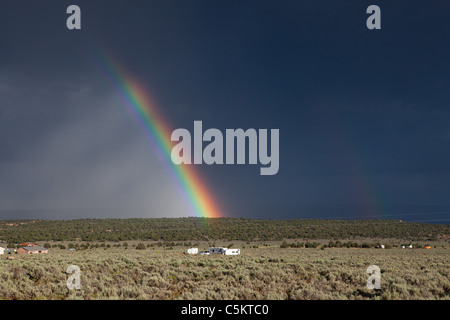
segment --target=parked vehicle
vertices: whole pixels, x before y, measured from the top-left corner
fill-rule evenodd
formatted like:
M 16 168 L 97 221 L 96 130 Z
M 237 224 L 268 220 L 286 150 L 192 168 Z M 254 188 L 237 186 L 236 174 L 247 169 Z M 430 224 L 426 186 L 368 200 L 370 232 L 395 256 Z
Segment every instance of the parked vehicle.
M 210 249 L 208 250 L 210 254 L 224 254 L 227 249 L 228 248 L 218 247 L 210 247 L 212 248 L 208 248 Z

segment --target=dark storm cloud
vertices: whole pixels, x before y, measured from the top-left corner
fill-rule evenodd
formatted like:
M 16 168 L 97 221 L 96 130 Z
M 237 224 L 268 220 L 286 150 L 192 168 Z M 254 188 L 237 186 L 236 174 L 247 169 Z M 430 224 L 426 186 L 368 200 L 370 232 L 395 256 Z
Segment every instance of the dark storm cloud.
M 206 128 L 280 128 L 280 172 L 273 177 L 260 177 L 255 166 L 202 166 L 199 170 L 230 215 L 247 216 L 283 217 L 328 216 L 333 209 L 345 216 L 345 205 L 354 217 L 359 213 L 381 208 L 390 213 L 434 210 L 450 204 L 447 194 L 450 189 L 449 107 L 450 37 L 449 6 L 447 1 L 377 1 L 382 10 L 382 30 L 370 31 L 365 28 L 367 1 L 174 1 L 76 1 L 82 11 L 82 31 L 68 31 L 65 27 L 67 1 L 8 2 L 0 14 L 0 148 L 1 174 L 0 198 L 5 209 L 26 208 L 109 208 L 120 204 L 128 208 L 147 208 L 164 194 L 176 197 L 178 192 L 163 171 L 137 123 L 122 106 L 116 93 L 97 67 L 104 53 L 111 54 L 142 81 L 153 95 L 171 125 L 192 130 L 193 120 L 202 120 Z M 183 211 L 184 202 L 176 200 L 173 211 Z M 156 186 L 165 181 L 165 192 L 158 193 Z M 92 188 L 83 190 L 87 181 Z M 154 206 L 163 211 L 163 203 Z
M 55 211 L 48 213 L 45 209 L 62 210 L 60 218 L 70 218 L 70 214 L 77 216 L 114 216 L 119 212 L 121 216 L 177 216 L 186 214 L 186 203 L 176 186 L 140 128 L 121 104 L 117 93 L 104 91 L 96 84 L 96 80 L 85 77 L 82 82 L 71 80 L 57 82 L 42 75 L 38 81 L 16 74 L 10 77 L 2 92 L 1 146 L 0 161 L 0 190 L 1 210 L 40 210 L 42 217 L 59 218 Z M 21 211 L 8 211 L 5 217 L 11 217 L 10 213 L 22 215 Z

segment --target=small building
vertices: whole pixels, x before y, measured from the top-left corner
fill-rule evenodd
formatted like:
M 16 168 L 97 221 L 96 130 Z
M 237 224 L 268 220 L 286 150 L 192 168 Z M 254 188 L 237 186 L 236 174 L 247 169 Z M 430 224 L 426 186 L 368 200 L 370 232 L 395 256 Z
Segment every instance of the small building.
M 1 255 L 5 253 L 6 248 L 0 247 L 0 253 Z
M 431 249 L 431 246 L 427 245 L 423 248 L 426 249 Z
M 18 249 L 17 250 L 17 254 L 33 254 L 48 253 L 48 249 L 37 245 L 33 245 L 35 246 L 25 246 Z
M 198 254 L 198 248 L 191 248 L 187 250 L 187 253 L 190 254 Z

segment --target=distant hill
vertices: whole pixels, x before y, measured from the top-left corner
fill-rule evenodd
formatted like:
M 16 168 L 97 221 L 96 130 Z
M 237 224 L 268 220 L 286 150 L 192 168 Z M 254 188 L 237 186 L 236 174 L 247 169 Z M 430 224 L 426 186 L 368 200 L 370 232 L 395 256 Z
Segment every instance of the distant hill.
M 85 241 L 111 241 L 144 240 L 167 241 L 213 240 L 220 239 L 225 240 L 264 241 L 302 238 L 309 239 L 331 239 L 390 238 L 403 239 L 412 241 L 450 239 L 450 225 L 402 222 L 398 220 L 266 220 L 236 218 L 155 218 L 105 219 L 47 220 L 0 220 L 0 239 L 9 243 L 20 243 L 26 241 L 67 241 L 79 239 Z

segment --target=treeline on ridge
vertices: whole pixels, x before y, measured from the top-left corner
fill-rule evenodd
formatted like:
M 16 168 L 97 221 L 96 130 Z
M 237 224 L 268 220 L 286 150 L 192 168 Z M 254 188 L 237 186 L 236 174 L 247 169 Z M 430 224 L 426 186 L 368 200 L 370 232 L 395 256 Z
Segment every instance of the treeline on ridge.
M 0 240 L 10 243 L 19 243 L 29 241 L 69 241 L 73 240 L 92 241 L 115 241 L 138 240 L 171 241 L 207 241 L 219 239 L 227 240 L 258 241 L 277 241 L 285 239 L 332 239 L 336 240 L 364 238 L 388 238 L 405 239 L 413 241 L 428 240 L 435 240 L 448 237 L 450 233 L 450 225 L 403 222 L 398 220 L 305 220 L 301 219 L 287 220 L 264 220 L 240 218 L 202 218 L 190 217 L 188 218 L 140 218 L 118 219 L 87 219 L 65 220 L 0 220 Z

